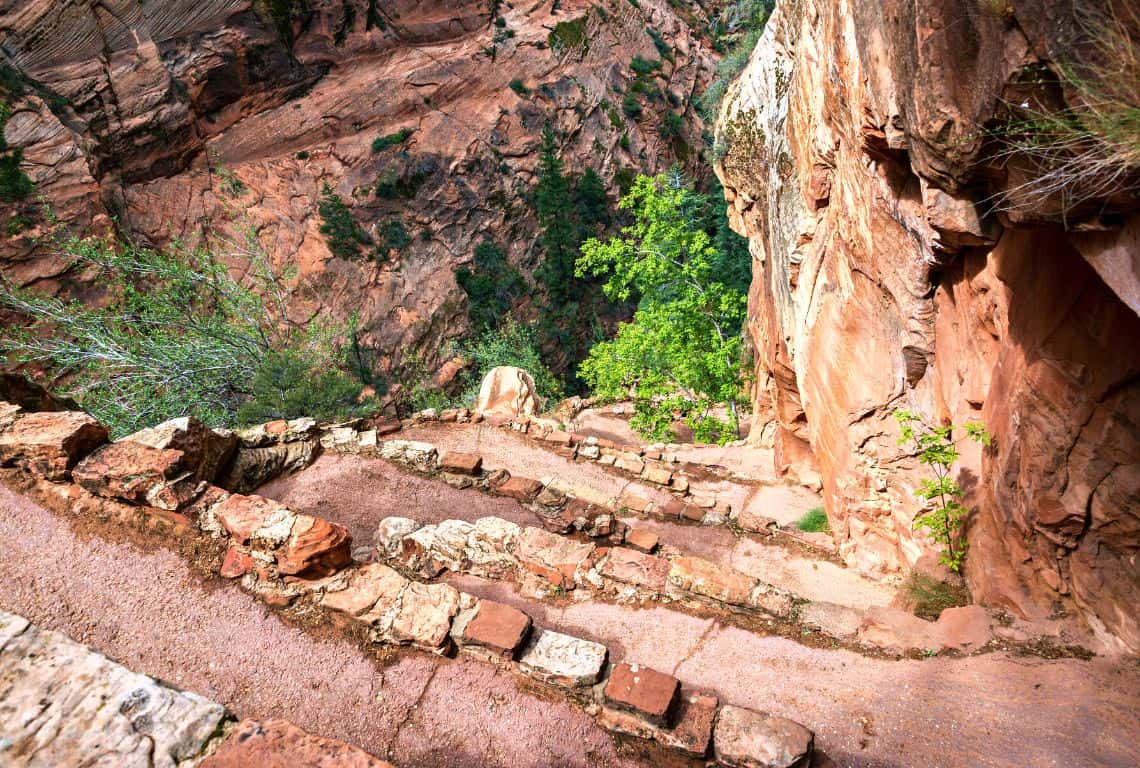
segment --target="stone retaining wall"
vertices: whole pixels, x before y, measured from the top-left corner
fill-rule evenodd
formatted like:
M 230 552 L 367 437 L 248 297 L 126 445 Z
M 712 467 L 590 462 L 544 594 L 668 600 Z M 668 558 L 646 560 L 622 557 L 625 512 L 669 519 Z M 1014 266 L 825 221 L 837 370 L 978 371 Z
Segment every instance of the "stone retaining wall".
M 57 510 L 138 524 L 145 528 L 208 540 L 226 550 L 219 572 L 275 608 L 306 601 L 369 645 L 400 644 L 439 654 L 465 652 L 562 690 L 596 714 L 602 727 L 656 741 L 695 756 L 712 755 L 725 766 L 802 766 L 810 760 L 813 735 L 799 724 L 778 717 L 719 704 L 713 695 L 685 689 L 673 676 L 632 665 L 613 666 L 605 646 L 536 626 L 519 610 L 463 593 L 450 586 L 413 580 L 384 564 L 352 562 L 350 534 L 337 523 L 297 512 L 264 497 L 231 492 L 213 484 L 221 462 L 206 461 L 217 452 L 206 448 L 234 438 L 187 419 L 154 428 L 155 439 L 106 442 L 106 431 L 86 414 L 71 412 L 28 414 L 6 404 L 0 407 L 0 464 L 19 467 L 31 492 Z M 511 529 L 484 525 L 469 547 L 465 537 L 463 557 L 480 558 L 491 567 L 510 567 L 510 553 L 552 581 L 576 582 L 577 569 L 544 548 L 548 544 L 558 550 L 574 542 L 533 527 L 517 534 L 518 550 L 511 550 Z M 376 442 L 377 432 L 338 426 L 321 436 L 325 445 L 371 451 L 424 471 L 435 471 L 438 460 L 433 446 L 405 441 Z M 499 477 L 495 489 L 534 502 L 551 487 L 549 483 Z M 725 599 L 699 568 L 675 580 L 680 589 Z M 447 464 L 452 475 L 483 479 L 478 461 L 462 458 Z M 278 422 L 261 428 L 266 440 L 280 446 L 292 423 Z M 593 543 L 576 545 L 604 569 L 613 556 L 600 560 Z M 431 546 L 435 558 L 449 538 Z M 241 438 L 248 447 L 252 432 Z

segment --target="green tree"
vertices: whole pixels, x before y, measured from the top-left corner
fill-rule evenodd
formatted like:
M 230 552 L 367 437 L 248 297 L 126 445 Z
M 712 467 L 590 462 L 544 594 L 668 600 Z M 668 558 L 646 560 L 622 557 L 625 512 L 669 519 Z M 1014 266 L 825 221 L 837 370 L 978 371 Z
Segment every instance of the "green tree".
M 665 438 L 676 414 L 684 417 L 700 440 L 731 440 L 738 432 L 738 405 L 743 389 L 740 333 L 746 309 L 745 292 L 723 284 L 715 268 L 721 257 L 709 232 L 705 228 L 709 199 L 692 191 L 678 173 L 653 177 L 639 176 L 619 206 L 633 216 L 633 223 L 623 228 L 621 235 L 604 242 L 592 237 L 583 245 L 577 273 L 607 276 L 603 289 L 611 300 L 639 299 L 632 321 L 621 325 L 615 338 L 595 345 L 581 367 L 581 374 L 600 398 L 619 399 L 632 395 L 636 406 L 632 425 L 647 437 Z M 728 406 L 727 423 L 713 416 L 712 411 L 719 403 Z
M 473 329 L 480 333 L 496 326 L 506 317 L 517 299 L 526 293 L 526 285 L 519 271 L 508 262 L 504 250 L 492 240 L 484 240 L 475 249 L 472 267 L 462 266 L 455 271 L 456 281 L 468 296 L 468 316 Z
M 43 295 L 0 280 L 0 305 L 29 319 L 29 326 L 11 325 L 0 330 L 0 350 L 14 362 L 38 364 L 63 377 L 70 394 L 119 436 L 178 416 L 193 415 L 215 426 L 233 426 L 244 403 L 272 393 L 272 380 L 280 384 L 265 408 L 277 415 L 303 415 L 283 406 L 297 399 L 280 394 L 286 374 L 299 378 L 316 377 L 308 385 L 296 380 L 293 385 L 309 388 L 303 404 L 320 414 L 340 413 L 348 386 L 328 372 L 339 371 L 342 358 L 339 342 L 346 330 L 341 324 L 319 320 L 300 327 L 289 320 L 286 310 L 288 274 L 276 274 L 252 229 L 238 242 L 212 244 L 233 247 L 249 265 L 244 284 L 235 280 L 211 248 L 190 249 L 178 243 L 163 251 L 101 239 L 64 238 L 57 244 L 76 272 L 89 274 L 106 293 L 98 305 Z M 362 387 L 356 382 L 354 397 Z
M 571 199 L 569 183 L 564 173 L 564 165 L 558 153 L 558 143 L 554 132 L 549 123 L 543 129 L 542 143 L 537 174 L 538 180 L 535 192 L 535 208 L 541 231 L 540 243 L 544 253 L 544 259 L 536 275 L 546 287 L 552 302 L 556 304 L 562 303 L 571 297 L 575 263 L 578 246 L 576 227 L 572 217 L 567 215 L 567 208 Z
M 928 528 L 944 549 L 940 557 L 941 562 L 957 572 L 961 570 L 967 547 L 962 531 L 969 511 L 962 503 L 963 493 L 961 487 L 949 474 L 960 456 L 953 435 L 958 428 L 950 424 L 926 428 L 921 417 L 910 411 L 901 409 L 893 412 L 902 430 L 898 443 L 913 450 L 922 464 L 930 468 L 934 475 L 933 479 L 923 479 L 916 495 L 933 508 L 917 517 L 912 524 Z M 993 442 L 982 423 L 968 423 L 961 427 L 968 438 L 988 446 Z
M 612 222 L 611 203 L 603 180 L 593 168 L 587 168 L 578 181 L 574 190 L 575 210 L 584 233 L 583 238 L 598 234 L 598 227 L 608 227 Z
M 373 240 L 356 223 L 349 208 L 326 181 L 322 188 L 322 195 L 318 205 L 318 212 L 322 218 L 322 223 L 319 228 L 319 232 L 326 236 L 329 249 L 334 256 L 347 260 L 358 259 L 361 255 L 361 246 L 371 244 Z
M 359 403 L 362 384 L 335 366 L 314 370 L 312 357 L 300 349 L 285 349 L 266 352 L 249 383 L 249 397 L 237 408 L 237 421 L 242 424 L 254 424 L 277 419 L 290 419 L 306 416 L 322 421 L 334 421 L 363 413 L 370 405 Z

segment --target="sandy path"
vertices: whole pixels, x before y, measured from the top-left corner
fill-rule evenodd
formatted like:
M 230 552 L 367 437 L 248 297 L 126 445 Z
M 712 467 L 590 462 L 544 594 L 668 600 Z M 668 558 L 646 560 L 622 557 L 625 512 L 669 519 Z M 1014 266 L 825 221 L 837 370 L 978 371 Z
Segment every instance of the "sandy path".
M 220 701 L 241 717 L 287 717 L 309 731 L 351 742 L 403 766 L 503 766 L 633 766 L 641 763 L 617 756 L 614 740 L 579 709 L 561 700 L 546 700 L 519 689 L 515 677 L 475 661 L 438 659 L 421 653 L 405 653 L 382 671 L 357 647 L 346 640 L 320 640 L 286 624 L 231 583 L 205 587 L 177 554 L 161 549 L 145 551 L 137 546 L 78 535 L 65 521 L 0 485 L 0 608 L 17 613 L 46 628 L 58 630 L 131 668 Z
M 849 651 L 812 648 L 781 637 L 764 636 L 659 606 L 639 609 L 591 601 L 557 606 L 521 598 L 512 585 L 457 575 L 448 581 L 471 593 L 518 606 L 544 625 L 607 643 L 615 660 L 637 661 L 677 675 L 686 685 L 713 690 L 726 702 L 766 710 L 801 721 L 816 731 L 818 746 L 840 766 L 889 768 L 934 767 L 942 768 L 1019 767 L 1092 768 L 1102 766 L 1132 768 L 1140 763 L 1140 744 L 1133 738 L 1140 728 L 1140 672 L 1126 664 L 1107 661 L 1047 660 L 994 653 L 970 657 L 894 661 L 866 657 Z

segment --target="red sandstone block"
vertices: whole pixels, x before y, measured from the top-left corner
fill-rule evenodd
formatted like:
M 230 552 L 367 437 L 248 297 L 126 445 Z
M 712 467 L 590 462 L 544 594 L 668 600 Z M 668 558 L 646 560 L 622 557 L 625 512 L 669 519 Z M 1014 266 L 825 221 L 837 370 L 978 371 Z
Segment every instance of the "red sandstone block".
M 652 503 L 648 500 L 634 494 L 626 492 L 620 498 L 619 503 L 619 507 L 631 510 L 638 513 L 646 513 L 651 509 Z
M 220 575 L 226 578 L 236 578 L 244 575 L 252 570 L 253 564 L 252 556 L 231 544 L 225 555 L 220 570 Z
M 0 432 L 0 466 L 16 464 L 34 474 L 55 481 L 64 479 L 69 471 L 78 461 L 108 439 L 107 430 L 86 413 L 76 412 L 47 412 L 18 415 Z
M 445 472 L 475 476 L 480 473 L 482 466 L 482 457 L 478 454 L 455 451 L 447 451 L 440 458 L 440 469 Z
M 654 738 L 661 744 L 701 758 L 707 753 L 710 741 L 718 703 L 718 699 L 713 694 L 682 692 L 678 702 L 674 719 L 676 724 L 673 728 L 660 730 L 654 734 Z
M 532 623 L 530 617 L 524 613 L 510 606 L 488 600 L 481 600 L 477 607 L 475 616 L 467 623 L 461 634 L 461 639 L 464 644 L 481 646 L 490 649 L 504 658 L 511 659 L 529 634 Z
M 538 480 L 522 477 L 512 476 L 495 489 L 498 493 L 526 503 L 533 501 L 542 489 L 542 485 Z
M 705 514 L 705 510 L 692 504 L 684 504 L 680 514 L 680 518 L 695 522 L 699 522 L 703 520 Z
M 667 727 L 680 690 L 680 682 L 674 677 L 637 664 L 622 663 L 614 668 L 604 690 L 604 697 L 607 704 L 616 708 L 635 712 L 654 725 Z
M 344 527 L 324 519 L 298 514 L 287 540 L 275 552 L 279 573 L 286 575 L 320 572 L 330 574 L 351 562 L 351 536 Z
M 650 531 L 642 529 L 630 529 L 625 536 L 625 542 L 627 546 L 636 550 L 646 553 L 650 553 L 658 546 L 658 536 Z
M 572 442 L 572 438 L 571 434 L 561 430 L 555 430 L 544 436 L 543 440 L 550 443 L 565 446 L 569 446 Z

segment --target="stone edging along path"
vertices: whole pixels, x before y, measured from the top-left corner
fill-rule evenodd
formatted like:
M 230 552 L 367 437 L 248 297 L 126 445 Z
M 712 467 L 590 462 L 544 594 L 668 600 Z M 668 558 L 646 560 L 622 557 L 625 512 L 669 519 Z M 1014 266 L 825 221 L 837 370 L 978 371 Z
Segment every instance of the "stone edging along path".
M 220 704 L 131 671 L 59 633 L 40 629 L 21 617 L 0 610 L 0 708 L 6 715 L 0 726 L 0 761 L 5 765 L 112 765 L 123 768 L 173 768 L 177 767 L 216 768 L 306 764 L 337 765 L 356 768 L 393 768 L 389 764 L 345 743 L 307 733 L 286 720 L 237 720 Z
M 814 735 L 802 725 L 770 714 L 719 703 L 715 696 L 686 689 L 675 677 L 635 664 L 612 662 L 604 645 L 533 626 L 530 617 L 513 607 L 468 595 L 446 584 L 429 584 L 408 578 L 385 564 L 352 562 L 350 535 L 344 527 L 322 518 L 296 513 L 271 499 L 229 492 L 213 484 L 226 463 L 218 458 L 230 437 L 190 419 L 179 419 L 109 444 L 106 430 L 87 414 L 76 412 L 23 413 L 18 407 L 0 403 L 0 465 L 18 467 L 18 488 L 58 511 L 123 522 L 225 551 L 218 572 L 275 608 L 305 605 L 368 646 L 405 645 L 440 655 L 458 650 L 546 684 L 585 706 L 606 729 L 649 739 L 698 758 L 710 754 L 723 766 L 805 766 L 811 759 Z M 505 558 L 510 543 L 489 533 L 478 541 L 489 558 Z M 405 446 L 399 449 L 406 462 L 428 469 L 428 458 Z M 360 447 L 376 441 L 374 432 L 356 438 Z M 335 429 L 328 436 L 335 445 L 344 434 Z

